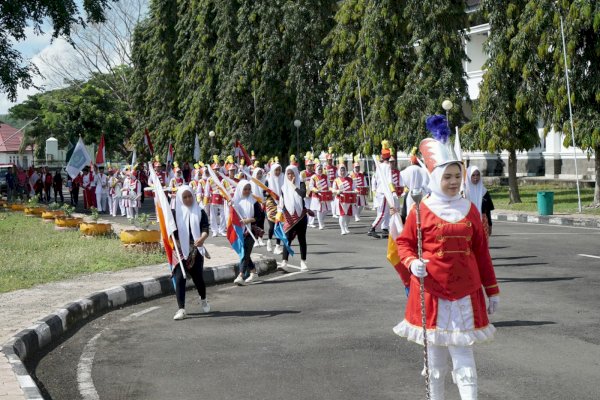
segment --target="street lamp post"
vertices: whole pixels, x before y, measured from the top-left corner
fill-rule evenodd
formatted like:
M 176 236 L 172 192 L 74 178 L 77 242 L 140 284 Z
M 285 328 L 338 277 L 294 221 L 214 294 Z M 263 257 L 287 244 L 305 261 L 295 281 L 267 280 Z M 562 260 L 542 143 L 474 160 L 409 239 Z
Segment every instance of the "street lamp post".
M 212 129 L 209 133 L 209 135 L 211 143 L 211 152 L 213 155 L 215 150 L 214 147 L 214 138 L 216 134 L 215 133 Z
M 300 156 L 299 151 L 299 129 L 301 126 L 301 121 L 297 119 L 293 121 L 293 123 L 296 128 L 297 138 L 297 149 L 296 153 L 298 158 Z

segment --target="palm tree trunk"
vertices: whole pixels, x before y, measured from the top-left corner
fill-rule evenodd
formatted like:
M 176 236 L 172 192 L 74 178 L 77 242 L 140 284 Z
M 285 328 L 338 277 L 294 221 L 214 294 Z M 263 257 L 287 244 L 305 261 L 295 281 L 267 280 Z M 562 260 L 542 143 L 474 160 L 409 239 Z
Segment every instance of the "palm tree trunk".
M 516 150 L 512 149 L 509 154 L 508 165 L 509 189 L 509 204 L 521 203 L 521 200 L 518 187 L 517 174 L 517 161 Z

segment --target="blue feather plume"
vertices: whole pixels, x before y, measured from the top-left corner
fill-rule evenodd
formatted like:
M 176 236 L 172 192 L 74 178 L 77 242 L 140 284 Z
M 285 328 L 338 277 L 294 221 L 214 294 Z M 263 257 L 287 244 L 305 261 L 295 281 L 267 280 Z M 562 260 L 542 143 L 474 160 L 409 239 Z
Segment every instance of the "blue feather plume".
M 438 114 L 427 117 L 426 123 L 426 127 L 428 131 L 432 134 L 433 138 L 445 144 L 448 140 L 451 134 L 447 121 L 446 117 L 443 115 Z

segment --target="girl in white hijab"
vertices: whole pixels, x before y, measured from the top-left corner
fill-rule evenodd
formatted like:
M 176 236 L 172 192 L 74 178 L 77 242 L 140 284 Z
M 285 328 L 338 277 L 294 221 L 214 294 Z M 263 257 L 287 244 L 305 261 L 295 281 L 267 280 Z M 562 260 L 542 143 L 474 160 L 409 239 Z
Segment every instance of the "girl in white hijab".
M 265 202 L 265 198 L 264 191 L 259 185 L 252 181 L 251 183 L 252 195 L 256 201 L 258 201 L 262 211 L 264 212 Z M 257 167 L 252 171 L 252 177 L 262 183 L 265 181 L 264 174 L 264 169 Z M 264 243 L 262 237 L 257 237 L 258 242 L 254 246 L 264 246 Z M 258 227 L 264 231 L 264 217 Z
M 289 165 L 285 171 L 285 181 L 282 190 L 282 198 L 279 204 L 279 210 L 280 220 L 283 219 L 286 236 L 290 247 L 294 238 L 298 237 L 301 254 L 301 271 L 309 271 L 306 263 L 307 249 L 306 234 L 308 223 L 307 210 L 305 206 L 304 200 L 306 196 L 306 184 L 301 179 L 297 166 Z M 279 269 L 283 269 L 284 271 L 291 272 L 287 265 L 289 254 L 287 247 L 284 247 L 283 254 L 283 260 Z
M 251 231 L 256 238 L 263 234 L 261 229 L 257 229 L 259 224 L 264 221 L 264 215 L 259 203 L 253 198 L 251 183 L 246 180 L 242 180 L 238 183 L 233 199 L 233 205 L 235 209 L 239 214 L 241 221 L 245 226 L 244 235 L 244 256 L 239 265 L 239 274 L 233 282 L 239 286 L 255 281 L 258 277 L 255 265 L 251 259 L 251 255 L 254 244 L 254 239 L 250 233 Z M 245 273 L 249 273 L 248 278 L 244 280 Z
M 492 227 L 491 210 L 494 210 L 494 206 L 491 198 L 481 179 L 481 173 L 478 167 L 473 165 L 467 169 L 467 181 L 465 184 L 465 197 L 469 200 L 476 206 L 482 217 L 482 222 L 488 239 L 492 232 Z
M 425 169 L 416 165 L 411 165 L 401 171 L 401 180 L 405 187 L 408 191 L 404 197 L 404 202 L 401 214 L 402 221 L 404 224 L 406 217 L 414 202 L 411 195 L 410 196 L 410 191 L 414 189 L 421 189 L 425 193 L 427 190 L 425 183 L 423 180 L 423 171 L 427 171 Z
M 204 243 L 208 235 L 209 225 L 207 216 L 195 200 L 192 188 L 188 185 L 183 185 L 178 188 L 175 201 L 175 213 L 177 228 L 175 236 L 179 243 L 180 255 L 183 264 L 186 269 L 186 275 L 191 276 L 200 297 L 202 309 L 205 313 L 210 311 L 210 306 L 206 298 L 206 289 L 203 272 L 204 257 L 206 253 Z M 186 316 L 185 303 L 186 280 L 179 264 L 174 266 L 173 273 L 175 278 L 176 296 L 179 309 L 173 318 L 181 321 Z
M 273 251 L 273 254 L 277 255 L 283 253 L 283 249 L 280 243 L 280 239 L 276 239 L 276 245 L 273 250 L 272 241 L 274 234 L 275 222 L 276 224 L 275 218 L 277 214 L 277 202 L 272 196 L 268 196 L 265 202 L 265 205 L 269 227 L 267 245 L 267 251 L 269 252 Z M 277 196 L 281 197 L 281 189 L 284 183 L 284 175 L 282 172 L 282 168 L 280 164 L 275 162 L 270 165 L 270 169 L 267 178 L 267 185 Z

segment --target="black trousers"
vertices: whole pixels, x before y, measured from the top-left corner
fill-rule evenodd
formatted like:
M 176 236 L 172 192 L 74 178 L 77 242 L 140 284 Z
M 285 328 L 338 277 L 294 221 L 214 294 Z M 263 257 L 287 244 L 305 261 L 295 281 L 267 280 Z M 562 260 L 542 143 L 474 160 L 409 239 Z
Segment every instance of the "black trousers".
M 206 287 L 203 275 L 203 269 L 204 257 L 197 253 L 194 264 L 191 269 L 186 269 L 186 273 L 188 277 L 191 277 L 201 299 L 206 299 Z M 181 271 L 181 268 L 178 264 L 174 271 L 175 283 L 175 287 L 177 302 L 180 309 L 185 307 L 186 278 L 185 280 Z
M 71 189 L 71 205 L 76 206 L 77 206 L 78 202 L 79 192 L 79 187 L 77 187 Z
M 272 239 L 274 235 L 274 231 L 275 225 L 276 223 L 269 220 L 268 223 L 269 221 L 268 239 L 270 240 Z M 276 239 L 276 244 L 279 245 L 280 245 L 280 239 Z
M 307 230 L 308 220 L 307 216 L 304 216 L 299 222 L 286 233 L 286 234 L 290 247 L 294 238 L 298 237 L 298 239 L 301 255 L 301 260 L 306 260 L 307 254 L 307 249 L 306 234 Z M 289 253 L 286 247 L 284 245 L 283 254 L 283 260 L 288 261 Z
M 250 271 L 255 269 L 255 265 L 252 260 L 251 256 L 254 245 L 254 239 L 249 235 L 244 236 L 244 256 L 239 265 L 239 271 L 244 276 Z
M 54 189 L 54 201 L 57 202 L 57 198 L 60 197 L 62 203 L 64 203 L 64 198 L 63 194 L 62 189 Z

